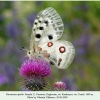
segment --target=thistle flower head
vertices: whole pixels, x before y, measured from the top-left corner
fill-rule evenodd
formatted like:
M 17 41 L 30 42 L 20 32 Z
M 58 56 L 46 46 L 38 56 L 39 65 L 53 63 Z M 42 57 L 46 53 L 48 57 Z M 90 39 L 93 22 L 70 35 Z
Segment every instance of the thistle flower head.
M 36 58 L 38 59 L 34 58 L 31 58 L 33 59 L 28 59 L 25 61 L 23 63 L 20 69 L 20 75 L 23 77 L 36 76 L 36 75 L 39 76 L 45 77 L 49 75 L 50 75 L 51 71 L 49 61 L 48 63 L 45 59 L 41 58 Z
M 66 90 L 66 86 L 64 82 L 55 82 L 53 85 L 53 90 L 58 91 L 65 91 Z
M 46 83 L 44 79 L 46 77 L 49 75 L 50 75 L 51 71 L 49 62 L 44 59 L 45 58 L 41 58 L 37 57 L 39 58 L 26 59 L 26 61 L 24 61 L 20 69 L 20 75 L 24 78 L 23 85 L 25 89 L 30 90 L 36 91 L 44 89 L 44 88 L 46 85 Z

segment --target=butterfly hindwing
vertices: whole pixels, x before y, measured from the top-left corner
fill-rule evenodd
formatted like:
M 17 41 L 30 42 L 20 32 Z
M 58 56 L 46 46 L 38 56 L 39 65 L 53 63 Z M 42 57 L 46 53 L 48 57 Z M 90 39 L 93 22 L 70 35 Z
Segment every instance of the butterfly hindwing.
M 49 58 L 50 59 L 52 63 L 53 63 L 53 61 L 56 66 L 57 67 L 62 69 L 68 67 L 72 61 L 74 57 L 75 53 L 75 50 L 73 46 L 70 42 L 66 41 L 59 40 L 57 41 L 50 42 L 43 44 L 39 45 L 40 48 L 41 46 L 42 50 L 46 50 L 49 55 L 50 55 Z

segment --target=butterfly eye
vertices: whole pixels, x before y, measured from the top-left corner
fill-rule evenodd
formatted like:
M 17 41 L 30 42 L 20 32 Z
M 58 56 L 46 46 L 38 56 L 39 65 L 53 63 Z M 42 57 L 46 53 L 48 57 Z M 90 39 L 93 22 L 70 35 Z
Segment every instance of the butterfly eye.
M 30 55 L 30 50 L 29 53 Z

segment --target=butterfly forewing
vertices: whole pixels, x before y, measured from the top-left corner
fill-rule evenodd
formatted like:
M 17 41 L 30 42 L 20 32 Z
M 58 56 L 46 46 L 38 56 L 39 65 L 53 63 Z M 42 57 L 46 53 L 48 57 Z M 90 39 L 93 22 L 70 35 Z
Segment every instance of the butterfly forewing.
M 49 41 L 55 41 L 59 39 L 62 35 L 63 34 L 64 26 L 61 18 L 56 11 L 57 10 L 55 10 L 51 7 L 48 8 L 42 11 L 38 14 L 36 19 L 35 20 L 33 25 L 31 39 L 30 44 L 30 48 L 33 44 L 32 42 L 34 39 L 35 44 L 34 42 L 34 45 L 42 44 Z

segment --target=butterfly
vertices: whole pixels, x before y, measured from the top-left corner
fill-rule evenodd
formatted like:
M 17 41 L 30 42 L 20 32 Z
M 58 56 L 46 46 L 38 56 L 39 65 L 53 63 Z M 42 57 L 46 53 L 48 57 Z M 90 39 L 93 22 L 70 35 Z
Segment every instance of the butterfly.
M 57 40 L 60 39 L 63 33 L 64 29 L 64 25 L 62 20 L 60 16 L 54 8 L 50 7 L 49 7 L 44 10 L 38 13 L 36 18 L 33 24 L 32 32 L 30 40 L 30 50 L 27 51 L 27 54 L 29 58 L 32 58 L 34 56 L 38 56 L 42 57 L 41 56 L 47 59 L 48 59 L 48 60 L 51 64 L 56 66 L 58 68 L 63 69 L 68 67 L 71 63 L 75 55 L 75 50 L 73 46 L 70 42 L 63 40 Z

